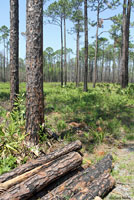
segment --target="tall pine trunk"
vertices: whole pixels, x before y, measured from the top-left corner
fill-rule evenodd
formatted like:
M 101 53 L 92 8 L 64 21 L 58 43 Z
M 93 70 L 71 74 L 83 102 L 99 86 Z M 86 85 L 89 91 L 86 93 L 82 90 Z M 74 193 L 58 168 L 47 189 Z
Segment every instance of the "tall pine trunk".
M 80 24 L 79 23 L 79 19 L 78 21 L 78 25 L 77 34 L 76 47 L 76 87 L 78 87 L 79 83 L 79 37 L 80 39 L 79 28 Z
M 128 86 L 128 57 L 129 51 L 128 53 L 129 45 L 129 32 L 130 22 L 131 6 L 131 0 L 128 0 L 128 2 L 125 0 L 124 0 L 123 5 L 123 26 L 122 31 L 123 29 L 122 34 L 122 51 L 121 68 L 121 72 L 122 70 L 121 77 L 121 84 L 122 88 L 124 88 Z
M 88 70 L 88 23 L 87 8 L 87 0 L 84 0 L 84 22 L 85 36 L 85 63 L 84 78 L 84 91 L 87 91 L 88 89 L 87 84 Z
M 112 66 L 113 70 L 112 68 L 113 72 L 112 82 L 115 83 L 115 69 L 116 65 L 115 60 L 116 55 L 115 54 L 115 45 L 113 48 L 113 65 Z
M 131 0 L 128 0 L 127 12 L 126 19 L 126 54 L 125 69 L 125 85 L 128 86 L 129 79 L 128 76 L 128 66 L 129 58 L 128 60 L 129 56 L 129 34 L 130 22 L 131 8 Z
M 8 50 L 9 46 L 7 41 L 7 69 L 8 67 L 8 56 L 9 50 L 8 52 L 9 48 Z
M 108 81 L 110 84 L 111 80 L 111 62 L 109 58 L 108 65 Z
M 18 0 L 10 0 L 10 95 L 11 109 L 13 109 L 15 98 L 16 100 L 17 95 L 19 92 L 19 5 Z
M 102 64 L 101 77 L 101 82 L 105 81 L 104 80 L 104 79 L 103 76 L 104 78 L 103 72 L 104 74 L 104 61 L 105 57 L 104 48 L 104 42 L 103 44 L 103 51 Z
M 3 61 L 4 69 L 4 82 L 6 82 L 6 74 L 5 70 L 6 66 L 6 62 L 5 51 L 5 38 L 4 40 L 4 63 Z
M 61 26 L 60 24 L 61 32 L 61 87 L 63 87 L 63 36 L 62 23 L 62 16 L 61 19 Z
M 44 122 L 44 107 L 43 86 L 43 0 L 37 0 L 39 1 L 31 0 L 27 0 L 27 9 L 26 30 L 26 80 L 27 84 L 26 89 L 26 133 L 28 134 L 27 139 L 28 139 L 27 143 L 29 146 L 38 144 L 38 133 L 40 129 L 40 125 Z
M 3 58 L 2 60 L 2 54 L 0 54 L 0 81 L 2 81 L 2 69 L 3 61 L 2 63 Z
M 126 87 L 125 82 L 125 67 L 126 53 L 126 39 L 125 41 L 126 33 L 126 0 L 124 0 L 123 7 L 123 20 L 122 35 L 122 51 L 121 66 L 121 72 L 122 70 L 121 77 L 121 84 L 122 88 L 125 88 Z
M 64 62 L 65 76 L 65 85 L 67 85 L 67 68 L 66 55 L 66 18 L 64 14 Z
M 92 82 L 93 78 L 93 69 L 94 61 L 92 59 L 90 62 L 90 68 L 89 77 L 89 81 Z
M 121 60 L 122 54 L 122 50 L 121 47 L 119 52 L 118 59 L 118 82 L 120 85 L 121 81 Z

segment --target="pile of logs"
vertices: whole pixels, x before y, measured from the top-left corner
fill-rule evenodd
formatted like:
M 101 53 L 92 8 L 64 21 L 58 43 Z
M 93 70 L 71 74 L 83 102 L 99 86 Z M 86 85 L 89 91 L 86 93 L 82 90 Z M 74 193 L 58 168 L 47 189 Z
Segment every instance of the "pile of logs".
M 82 156 L 79 151 L 82 146 L 80 141 L 76 141 L 68 145 L 49 154 L 36 159 L 31 161 L 11 171 L 0 176 L 0 200 L 23 200 L 28 199 L 33 200 L 37 199 L 46 200 L 64 200 L 68 199 L 73 200 L 89 200 L 93 199 L 97 196 L 102 197 L 106 196 L 112 189 L 115 185 L 115 181 L 110 174 L 113 166 L 112 163 L 112 156 L 108 155 L 106 156 L 94 166 L 88 168 L 84 170 L 81 166 L 82 162 Z

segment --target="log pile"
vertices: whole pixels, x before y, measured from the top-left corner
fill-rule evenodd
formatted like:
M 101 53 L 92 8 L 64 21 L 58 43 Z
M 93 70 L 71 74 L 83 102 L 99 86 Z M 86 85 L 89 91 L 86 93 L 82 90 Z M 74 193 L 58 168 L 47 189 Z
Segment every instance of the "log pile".
M 112 156 L 108 154 L 100 161 L 95 165 L 84 170 L 80 167 L 82 163 L 82 157 L 79 151 L 82 146 L 80 141 L 76 141 L 68 145 L 49 154 L 25 164 L 19 167 L 8 173 L 4 174 L 0 177 L 0 200 L 24 200 L 29 199 L 36 200 L 34 199 L 49 200 L 63 200 L 67 199 L 74 200 L 90 200 L 95 198 L 96 196 L 103 197 L 110 192 L 115 185 L 115 181 L 109 172 L 113 169 L 112 160 Z

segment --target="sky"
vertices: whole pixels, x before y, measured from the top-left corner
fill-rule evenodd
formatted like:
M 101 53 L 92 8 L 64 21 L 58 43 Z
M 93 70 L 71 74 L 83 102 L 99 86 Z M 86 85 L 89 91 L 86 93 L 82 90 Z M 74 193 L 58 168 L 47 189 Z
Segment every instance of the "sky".
M 55 51 L 59 49 L 60 49 L 61 44 L 60 43 L 60 29 L 58 26 L 47 24 L 48 25 L 44 25 L 43 45 L 44 50 L 48 47 L 52 47 L 54 50 Z M 19 0 L 19 34 L 20 32 L 19 39 L 19 56 L 24 59 L 25 58 L 26 50 L 25 43 L 25 39 L 21 34 L 21 32 L 25 32 L 26 28 L 26 0 Z M 0 0 L 2 2 L 0 6 L 0 28 L 2 25 L 6 25 L 9 29 L 10 27 L 10 1 L 8 0 Z M 75 56 L 76 46 L 76 36 L 75 34 L 71 35 L 67 33 L 67 44 L 67 48 L 71 48 L 73 51 Z M 101 14 L 100 18 L 106 18 L 110 17 L 114 15 L 122 12 L 122 8 L 120 6 L 118 9 L 113 11 L 109 10 Z M 93 42 L 92 36 L 95 36 L 96 28 L 97 27 L 91 28 L 89 25 L 89 44 Z M 106 31 L 108 31 L 109 30 L 112 23 L 109 21 L 104 21 L 104 28 L 99 30 L 99 32 Z M 91 20 L 96 19 L 96 12 L 94 12 L 88 11 L 88 16 Z M 67 32 L 73 27 L 73 25 L 68 19 L 67 22 Z M 80 45 L 82 48 L 84 45 L 84 34 L 81 34 Z M 105 33 L 101 35 L 104 37 L 108 37 L 109 34 L 106 32 L 103 32 Z M 0 47 L 0 52 L 4 51 L 3 50 L 3 47 L 1 42 Z M 49 4 L 53 2 L 53 0 L 49 0 Z M 47 6 L 47 5 L 45 3 L 44 8 L 45 10 Z

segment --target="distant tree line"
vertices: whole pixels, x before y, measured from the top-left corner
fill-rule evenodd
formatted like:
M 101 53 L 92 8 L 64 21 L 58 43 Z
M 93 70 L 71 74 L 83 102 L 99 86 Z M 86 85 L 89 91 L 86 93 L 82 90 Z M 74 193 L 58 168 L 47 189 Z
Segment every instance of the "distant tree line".
M 112 0 L 108 2 L 104 0 L 93 0 L 87 1 L 87 13 L 92 11 L 96 12 L 96 20 L 91 22 L 87 17 L 88 22 L 88 26 L 96 26 L 96 34 L 94 42 L 86 41 L 87 45 L 86 46 L 88 54 L 87 61 L 85 61 L 85 51 L 85 47 L 81 48 L 79 47 L 81 32 L 83 32 L 85 28 L 84 1 L 82 0 L 70 0 L 66 1 L 62 0 L 52 2 L 44 12 L 44 20 L 45 22 L 59 26 L 61 31 L 61 49 L 54 51 L 52 47 L 48 47 L 44 50 L 43 55 L 44 81 L 51 82 L 61 82 L 61 86 L 63 86 L 63 83 L 67 84 L 67 82 L 76 82 L 77 88 L 80 82 L 84 81 L 84 77 L 87 76 L 86 82 L 93 82 L 94 88 L 96 82 L 114 82 L 119 83 L 124 87 L 128 86 L 128 82 L 134 82 L 134 63 L 133 58 L 134 44 L 129 41 L 129 34 L 130 26 L 133 26 L 130 22 L 130 18 L 132 2 L 129 0 L 128 1 L 124 0 L 122 6 L 123 10 L 122 14 L 117 15 L 106 19 L 100 17 L 101 13 L 111 9 L 115 9 L 119 6 L 121 6 L 119 1 Z M 9 30 L 5 25 L 0 28 L 0 39 L 3 45 L 3 49 L 0 53 L 0 81 L 9 81 L 10 77 L 9 73 L 10 69 L 9 64 Z M 71 49 L 66 49 L 66 21 L 67 19 L 71 20 L 75 26 L 70 30 L 72 34 L 76 34 L 76 53 Z M 108 30 L 111 39 L 114 43 L 110 43 L 108 39 L 102 36 L 103 32 L 102 26 L 103 27 L 104 20 L 111 20 L 113 23 L 110 30 Z M 21 57 L 19 60 L 20 69 L 19 72 L 20 77 L 20 81 L 25 81 L 25 61 Z M 87 63 L 87 68 L 85 68 L 85 62 Z M 102 32 L 98 32 L 100 28 Z

